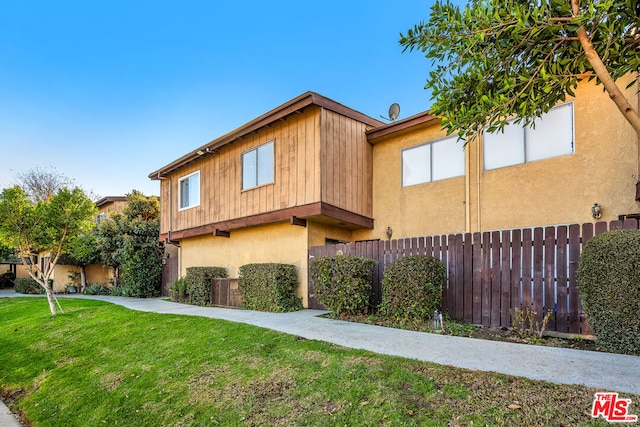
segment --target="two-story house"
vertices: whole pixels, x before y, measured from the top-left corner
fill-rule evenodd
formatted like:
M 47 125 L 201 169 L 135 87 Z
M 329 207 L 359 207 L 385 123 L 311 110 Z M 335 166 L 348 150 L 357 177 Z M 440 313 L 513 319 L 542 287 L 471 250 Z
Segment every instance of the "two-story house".
M 598 220 L 610 220 L 640 211 L 635 195 L 638 178 L 638 137 L 599 86 L 585 81 L 579 87 L 575 97 L 549 111 L 533 128 L 511 125 L 503 133 L 487 134 L 465 146 L 456 136 L 447 137 L 438 119 L 427 112 L 386 124 L 310 91 L 192 151 L 148 176 L 161 182 L 161 240 L 178 245 L 179 272 L 184 275 L 187 267 L 208 265 L 223 266 L 235 277 L 241 265 L 257 262 L 282 262 L 298 266 L 301 296 L 306 306 L 308 248 L 329 243 L 380 239 L 395 238 L 560 224 L 594 222 L 593 205 L 600 209 Z M 624 91 L 634 106 L 638 104 L 637 87 Z

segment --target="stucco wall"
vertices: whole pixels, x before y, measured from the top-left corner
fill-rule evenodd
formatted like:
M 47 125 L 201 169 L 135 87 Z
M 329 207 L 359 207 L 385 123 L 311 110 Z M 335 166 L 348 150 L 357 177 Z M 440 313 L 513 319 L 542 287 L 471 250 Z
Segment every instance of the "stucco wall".
M 560 224 L 594 222 L 591 216 L 591 206 L 596 202 L 603 207 L 602 221 L 616 220 L 619 214 L 640 213 L 640 204 L 635 201 L 635 185 L 638 173 L 638 142 L 634 131 L 601 88 L 593 83 L 581 84 L 574 101 L 574 154 L 486 171 L 482 163 L 482 141 L 471 141 L 466 148 L 466 176 L 402 188 L 401 153 L 403 149 L 439 139 L 445 135 L 436 121 L 430 126 L 421 126 L 393 135 L 374 145 L 374 157 L 373 198 L 375 229 L 353 232 L 354 239 L 386 238 L 385 231 L 388 226 L 392 226 L 393 238 L 450 233 Z M 633 87 L 625 92 L 632 105 L 638 105 L 636 94 L 637 87 Z M 627 82 L 620 82 L 619 87 L 624 88 Z
M 207 236 L 182 239 L 179 258 L 180 266 L 180 275 L 185 276 L 187 267 L 198 266 L 218 266 L 227 268 L 229 277 L 237 278 L 240 266 L 251 263 L 264 263 L 271 262 L 292 264 L 298 268 L 298 280 L 301 285 L 298 289 L 298 295 L 303 298 L 306 306 L 307 280 L 307 228 L 291 225 L 287 223 L 273 224 L 233 231 L 230 238 Z

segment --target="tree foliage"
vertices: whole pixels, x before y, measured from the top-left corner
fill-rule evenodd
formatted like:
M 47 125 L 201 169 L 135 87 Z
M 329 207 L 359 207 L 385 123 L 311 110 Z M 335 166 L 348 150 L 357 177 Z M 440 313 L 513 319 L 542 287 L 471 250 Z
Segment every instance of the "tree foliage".
M 640 2 L 636 0 L 600 0 L 596 1 L 562 0 L 523 1 L 505 0 L 472 0 L 464 9 L 447 0 L 438 0 L 431 9 L 430 18 L 401 35 L 400 44 L 407 50 L 420 50 L 436 65 L 424 87 L 432 91 L 433 99 L 432 114 L 442 117 L 442 123 L 449 133 L 458 132 L 460 137 L 470 140 L 479 134 L 485 125 L 489 131 L 502 130 L 510 117 L 517 116 L 517 122 L 528 125 L 559 102 L 573 95 L 580 79 L 593 79 L 602 84 L 626 119 L 640 136 L 640 117 L 614 82 L 630 72 L 634 79 L 629 86 L 636 83 L 640 66 Z
M 148 197 L 134 189 L 127 197 L 127 203 L 121 214 L 116 211 L 98 225 L 96 232 L 96 244 L 102 264 L 115 270 L 115 278 L 119 293 L 125 296 L 140 297 L 152 296 L 158 292 L 161 284 L 162 260 L 162 249 L 158 246 L 159 226 L 159 203 L 156 197 Z
M 72 239 L 90 229 L 93 225 L 92 218 L 96 211 L 94 204 L 80 188 L 69 189 L 64 187 L 45 200 L 33 201 L 20 186 L 3 189 L 0 195 L 0 243 L 17 250 L 20 258 L 32 278 L 38 282 L 46 291 L 52 314 L 56 315 L 52 285 L 49 280 L 56 264 Z M 30 262 L 32 251 L 47 252 L 51 255 L 42 269 L 39 264 Z

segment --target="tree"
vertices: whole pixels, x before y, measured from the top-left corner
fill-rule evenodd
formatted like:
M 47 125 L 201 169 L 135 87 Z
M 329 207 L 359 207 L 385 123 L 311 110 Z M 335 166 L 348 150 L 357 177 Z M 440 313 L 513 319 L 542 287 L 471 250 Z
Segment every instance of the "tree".
M 615 81 L 626 75 L 633 75 L 633 80 L 628 87 L 637 83 L 640 66 L 640 1 L 601 0 L 595 1 L 565 0 L 520 1 L 508 0 L 473 0 L 463 9 L 447 0 L 443 2 L 438 0 L 432 8 L 429 20 L 417 25 L 399 39 L 405 51 L 421 50 L 436 66 L 424 88 L 430 89 L 435 100 L 431 113 L 442 118 L 442 124 L 449 134 L 454 132 L 470 141 L 487 126 L 489 131 L 502 130 L 510 117 L 517 116 L 516 122 L 528 125 L 569 95 L 573 96 L 579 80 L 587 78 L 601 84 L 640 138 L 640 116 L 629 103 Z
M 80 292 L 84 292 L 87 285 L 86 275 L 86 266 L 100 262 L 100 255 L 97 246 L 97 236 L 96 234 L 95 227 L 90 230 L 80 234 L 71 239 L 65 251 L 60 258 L 59 263 L 66 265 L 74 265 L 80 267 L 80 273 L 81 287 Z
M 162 250 L 159 245 L 158 239 L 159 233 L 159 203 L 156 197 L 148 197 L 134 189 L 127 197 L 127 203 L 122 213 L 115 213 L 105 220 L 101 222 L 97 228 L 97 245 L 103 264 L 114 269 L 115 283 L 121 295 L 134 297 L 147 297 L 155 295 L 159 290 L 161 284 L 162 262 Z
M 35 202 L 46 201 L 63 188 L 74 186 L 74 180 L 59 172 L 53 167 L 47 169 L 38 166 L 30 170 L 16 174 L 15 180 L 19 186 L 23 189 L 30 199 Z
M 27 269 L 31 277 L 44 288 L 52 315 L 56 315 L 55 299 L 50 278 L 58 261 L 72 239 L 90 228 L 93 224 L 92 219 L 96 211 L 94 204 L 79 187 L 72 190 L 63 188 L 46 200 L 32 201 L 24 190 L 17 185 L 3 190 L 0 194 L 0 242 L 17 250 L 22 263 Z M 43 267 L 29 261 L 33 250 L 49 252 L 50 256 Z

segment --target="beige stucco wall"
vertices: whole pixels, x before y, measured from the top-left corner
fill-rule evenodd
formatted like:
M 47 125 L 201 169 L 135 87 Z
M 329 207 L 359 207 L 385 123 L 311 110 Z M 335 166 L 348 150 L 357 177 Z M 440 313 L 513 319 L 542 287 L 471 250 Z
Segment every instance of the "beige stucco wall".
M 218 266 L 227 268 L 229 277 L 237 278 L 239 268 L 243 265 L 251 263 L 282 263 L 291 264 L 297 267 L 299 285 L 296 294 L 303 299 L 303 304 L 306 308 L 308 304 L 307 286 L 308 282 L 308 248 L 312 246 L 325 245 L 325 238 L 348 241 L 352 240 L 351 231 L 309 221 L 307 227 L 295 226 L 288 223 L 276 223 L 232 231 L 229 238 L 210 236 L 205 236 L 183 239 L 178 253 L 180 275 L 185 276 L 187 267 L 200 266 Z
M 450 233 L 560 224 L 594 222 L 591 216 L 591 206 L 596 202 L 604 208 L 601 221 L 616 220 L 620 214 L 640 213 L 640 204 L 635 201 L 635 185 L 638 173 L 638 142 L 634 131 L 601 88 L 593 83 L 583 83 L 576 93 L 574 104 L 574 154 L 486 171 L 482 163 L 482 141 L 471 141 L 466 148 L 466 176 L 401 188 L 401 150 L 444 137 L 444 133 L 437 122 L 393 135 L 374 146 L 373 202 L 375 229 L 353 232 L 354 240 L 377 238 L 386 239 L 385 231 L 388 226 L 392 227 L 394 238 Z M 624 91 L 633 106 L 639 105 L 636 96 L 637 87 Z M 620 82 L 619 87 L 624 88 L 627 82 Z
M 306 266 L 307 248 L 307 228 L 291 225 L 287 223 L 273 224 L 232 231 L 229 238 L 210 236 L 195 237 L 182 240 L 179 257 L 180 275 L 185 276 L 187 267 L 198 266 L 218 266 L 227 268 L 229 277 L 237 278 L 239 268 L 243 265 L 251 263 L 265 263 L 270 262 L 291 264 L 297 266 L 299 283 L 306 284 L 298 288 L 298 295 L 306 300 L 306 286 L 307 270 Z

